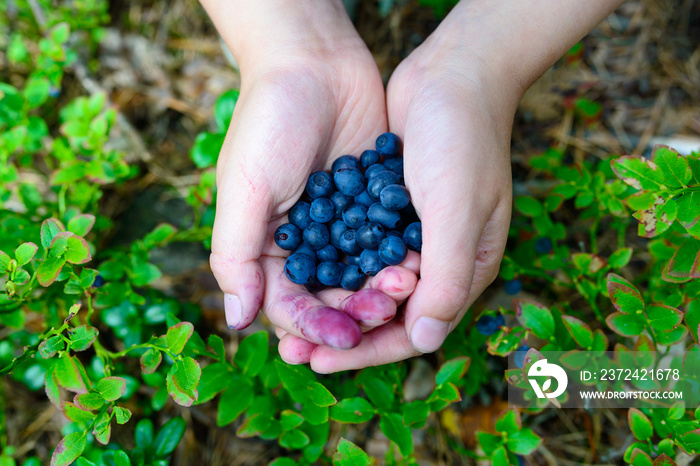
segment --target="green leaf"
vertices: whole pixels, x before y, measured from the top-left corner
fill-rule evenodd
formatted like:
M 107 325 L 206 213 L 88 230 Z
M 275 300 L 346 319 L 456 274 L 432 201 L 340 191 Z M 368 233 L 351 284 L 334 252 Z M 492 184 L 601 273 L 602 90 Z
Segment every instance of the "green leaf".
M 183 437 L 186 427 L 185 421 L 180 417 L 174 417 L 164 424 L 159 431 L 152 445 L 156 458 L 165 458 L 173 452 Z
M 507 450 L 506 450 L 505 446 L 501 446 L 496 448 L 492 455 L 492 466 L 510 466 L 511 464 L 509 459 Z
M 638 190 L 644 190 L 659 191 L 665 188 L 663 177 L 663 173 L 655 163 L 642 157 L 634 156 L 623 156 L 611 162 L 611 166 L 615 174 L 624 182 Z
M 138 261 L 133 255 L 132 257 L 131 278 L 134 285 L 137 286 L 144 286 L 149 284 L 161 277 L 162 273 L 158 267 L 150 263 Z
M 496 431 L 503 433 L 512 434 L 519 431 L 522 427 L 522 421 L 520 413 L 517 408 L 511 408 L 506 410 L 498 417 L 496 421 L 495 426 Z
M 680 420 L 684 416 L 685 412 L 685 401 L 678 401 L 669 407 L 667 417 L 676 420 Z
M 45 374 L 44 379 L 45 390 L 47 397 L 56 408 L 61 409 L 62 407 L 61 395 L 60 392 L 57 379 L 55 373 L 55 364 L 49 367 Z
M 92 422 L 96 418 L 96 414 L 82 409 L 70 402 L 63 402 L 63 412 L 66 417 L 70 420 L 82 424 L 87 424 Z
M 198 397 L 197 387 L 201 376 L 201 369 L 197 361 L 190 357 L 184 357 L 183 359 L 175 361 L 175 363 L 170 369 L 166 378 L 166 384 L 168 392 L 176 403 L 187 407 L 191 406 Z
M 685 322 L 689 329 L 691 335 L 695 341 L 697 343 L 700 338 L 700 299 L 696 299 L 691 301 L 686 308 L 685 317 Z
M 51 458 L 51 466 L 68 466 L 82 454 L 86 446 L 87 438 L 87 433 L 83 431 L 72 433 L 63 438 L 56 447 Z
M 508 450 L 519 455 L 529 455 L 541 444 L 542 439 L 538 436 L 529 428 L 525 428 L 509 435 L 506 443 Z
M 216 103 L 215 110 L 215 119 L 219 133 L 225 134 L 227 132 L 233 113 L 234 109 L 239 97 L 240 93 L 239 89 L 234 89 L 227 91 L 220 96 Z
M 341 400 L 330 408 L 330 418 L 336 421 L 344 423 L 362 423 L 368 421 L 373 417 L 376 411 L 366 399 L 359 397 L 349 398 Z
M 436 384 L 441 385 L 447 382 L 455 383 L 464 376 L 469 367 L 471 360 L 468 356 L 462 356 L 450 360 L 444 363 L 438 371 L 436 375 Z
M 310 401 L 317 406 L 322 407 L 333 406 L 336 402 L 336 398 L 332 394 L 326 387 L 321 384 L 317 382 L 313 382 L 308 385 L 307 389 L 308 391 L 307 396 Z
M 646 307 L 645 312 L 650 326 L 656 330 L 662 332 L 670 331 L 678 327 L 682 321 L 684 313 L 672 307 L 659 304 L 651 304 Z
M 85 239 L 74 235 L 67 238 L 66 249 L 64 256 L 65 260 L 73 264 L 82 264 L 91 260 L 91 256 L 90 249 Z
M 210 167 L 216 164 L 219 154 L 221 151 L 225 137 L 225 133 L 212 133 L 204 132 L 197 135 L 192 149 L 190 155 L 197 168 L 201 169 Z
M 63 44 L 67 42 L 69 38 L 70 34 L 70 27 L 67 22 L 62 22 L 53 27 L 50 32 L 51 39 L 56 43 Z
M 95 221 L 95 216 L 90 214 L 80 214 L 73 217 L 72 219 L 68 221 L 67 226 L 68 231 L 69 231 L 80 237 L 83 237 L 89 233 L 94 225 Z
M 55 355 L 59 351 L 65 350 L 65 343 L 60 335 L 55 335 L 41 342 L 38 348 L 39 352 L 44 359 L 49 359 Z
M 676 200 L 678 210 L 677 214 L 677 218 L 679 222 L 688 232 L 692 236 L 697 239 L 700 239 L 700 213 L 698 207 L 700 204 L 700 192 L 696 191 L 686 191 L 683 195 Z
M 279 443 L 283 448 L 290 449 L 301 449 L 306 446 L 310 443 L 310 439 L 306 433 L 298 429 L 284 432 L 279 438 Z
M 606 319 L 607 326 L 616 333 L 622 336 L 631 337 L 637 336 L 645 329 L 645 323 L 643 319 L 640 315 L 632 314 L 624 314 L 620 312 L 616 312 L 609 315 Z
M 486 455 L 489 456 L 493 455 L 494 451 L 501 445 L 502 441 L 501 436 L 479 431 L 476 431 L 476 437 L 478 442 L 481 447 Z
M 677 466 L 677 465 L 673 460 L 672 458 L 665 454 L 660 454 L 656 459 L 653 464 L 653 466 Z
M 645 452 L 638 448 L 634 448 L 631 455 L 631 466 L 653 466 L 653 462 L 650 456 Z
M 27 102 L 31 110 L 42 105 L 48 99 L 51 86 L 50 82 L 46 77 L 34 76 L 28 79 L 23 90 L 23 95 Z
M 194 328 L 192 324 L 188 322 L 181 322 L 169 328 L 166 334 L 166 345 L 169 350 L 175 354 L 180 354 L 183 350 L 187 342 L 192 335 L 194 330 Z
M 156 349 L 150 348 L 141 356 L 140 360 L 140 364 L 142 372 L 146 374 L 151 374 L 155 372 L 159 366 L 162 360 L 162 353 Z
M 122 425 L 127 423 L 130 419 L 133 413 L 128 409 L 123 407 L 115 406 L 113 410 L 114 415 L 118 424 Z
M 300 426 L 304 421 L 304 417 L 300 414 L 294 411 L 288 409 L 280 412 L 280 422 L 283 430 L 288 431 L 296 428 Z
M 307 372 L 309 370 L 302 366 L 291 366 L 277 359 L 276 358 L 275 363 L 282 384 L 294 401 L 301 403 L 306 403 L 309 399 L 309 388 L 315 378 Z
M 519 196 L 514 199 L 514 205 L 517 210 L 523 214 L 529 217 L 537 217 L 541 216 L 544 212 L 544 207 L 540 201 L 530 196 Z
M 252 386 L 248 383 L 242 383 L 238 385 L 230 387 L 223 392 L 220 398 L 218 406 L 216 423 L 219 427 L 223 427 L 235 421 L 252 403 L 254 394 Z
M 563 315 L 562 320 L 565 326 L 578 345 L 586 349 L 592 346 L 593 342 L 593 333 L 589 325 L 579 319 L 572 316 Z
M 97 382 L 95 389 L 108 401 L 114 401 L 120 398 L 124 393 L 126 389 L 126 380 L 121 377 L 105 377 Z
M 172 224 L 162 223 L 157 226 L 149 233 L 143 239 L 144 243 L 148 249 L 150 249 L 168 240 L 174 236 L 177 230 Z
M 213 349 L 218 358 L 219 362 L 226 362 L 225 352 L 225 348 L 223 339 L 219 336 L 215 334 L 211 334 L 208 338 L 207 342 L 209 346 Z
M 632 256 L 633 251 L 632 248 L 621 248 L 616 251 L 610 256 L 608 260 L 608 264 L 611 268 L 618 269 L 626 266 L 629 262 Z
M 17 248 L 14 253 L 17 261 L 17 265 L 21 267 L 22 266 L 30 262 L 34 257 L 38 249 L 37 245 L 28 241 L 27 243 L 24 243 Z
M 515 300 L 516 316 L 519 322 L 537 336 L 547 340 L 554 335 L 555 326 L 553 317 L 551 311 L 541 304 L 522 300 Z
M 74 402 L 79 408 L 84 410 L 91 411 L 97 410 L 103 407 L 106 401 L 102 395 L 94 391 L 91 391 L 83 394 L 79 394 L 74 397 Z
M 407 456 L 413 453 L 413 444 L 411 434 L 411 429 L 403 424 L 402 416 L 396 413 L 386 413 L 381 415 L 380 422 L 380 427 L 382 431 L 387 437 L 390 440 L 398 446 L 400 451 L 403 456 Z
M 8 255 L 2 251 L 0 251 L 0 271 L 5 272 L 10 270 L 10 261 L 12 260 L 9 255 Z
M 153 442 L 154 436 L 153 422 L 148 418 L 144 418 L 139 421 L 136 426 L 134 436 L 136 446 L 144 450 L 150 449 Z
M 359 373 L 357 377 L 357 382 L 363 389 L 365 393 L 373 405 L 381 412 L 385 412 L 391 410 L 394 403 L 395 397 L 394 391 L 388 380 L 379 376 L 380 372 L 375 368 L 366 368 Z
M 653 148 L 651 159 L 662 171 L 665 185 L 674 188 L 686 187 L 691 178 L 691 171 L 687 159 L 670 147 L 661 145 L 657 145 Z
M 648 440 L 653 434 L 653 428 L 651 422 L 646 415 L 636 408 L 630 408 L 628 412 L 628 422 L 632 432 L 636 438 L 642 441 Z
M 401 405 L 402 410 L 403 422 L 406 426 L 414 428 L 422 428 L 424 425 L 430 412 L 430 406 L 424 400 L 415 400 L 409 403 L 405 403 Z
M 53 257 L 45 260 L 39 265 L 36 272 L 38 281 L 42 286 L 47 287 L 51 285 L 57 278 L 63 266 L 67 261 L 61 257 Z
M 269 349 L 269 337 L 267 331 L 261 331 L 250 335 L 241 341 L 234 357 L 234 364 L 241 369 L 243 373 L 251 377 L 258 374 L 267 358 Z
M 337 451 L 333 456 L 333 466 L 368 466 L 371 464 L 369 456 L 360 448 L 348 440 L 342 437 L 339 441 Z
M 678 248 L 669 262 L 667 268 L 668 275 L 675 278 L 687 279 L 692 278 L 700 278 L 700 241 L 693 238 L 689 238 Z
M 47 251 L 53 239 L 57 234 L 66 230 L 62 223 L 58 220 L 54 218 L 50 218 L 45 220 L 44 220 L 41 226 L 41 243 L 43 248 Z
M 84 393 L 88 391 L 88 388 L 85 381 L 89 380 L 82 364 L 77 358 L 71 356 L 64 352 L 63 355 L 54 363 L 55 373 L 58 383 L 66 389 L 75 393 Z
M 100 332 L 94 327 L 85 325 L 81 325 L 70 330 L 69 339 L 71 342 L 71 350 L 78 352 L 87 350 L 93 343 Z
M 198 387 L 199 395 L 197 402 L 194 404 L 202 404 L 212 399 L 220 392 L 230 386 L 237 384 L 238 380 L 234 376 L 229 364 L 225 363 L 213 363 L 203 368 L 200 382 Z
M 638 290 L 628 281 L 616 274 L 610 273 L 607 277 L 607 290 L 610 298 L 613 304 L 620 312 L 628 314 L 633 314 L 644 309 L 644 302 Z

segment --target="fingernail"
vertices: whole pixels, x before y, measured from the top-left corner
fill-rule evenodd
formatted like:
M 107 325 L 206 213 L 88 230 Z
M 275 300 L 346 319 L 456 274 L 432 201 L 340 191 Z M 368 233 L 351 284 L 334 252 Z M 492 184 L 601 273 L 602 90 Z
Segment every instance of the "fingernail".
M 240 323 L 242 319 L 242 307 L 240 299 L 236 295 L 232 294 L 224 294 L 224 304 L 226 320 L 228 325 L 231 329 L 236 329 Z
M 411 333 L 411 343 L 415 349 L 423 353 L 431 353 L 438 350 L 444 342 L 449 330 L 450 323 L 424 316 L 419 318 L 414 324 Z

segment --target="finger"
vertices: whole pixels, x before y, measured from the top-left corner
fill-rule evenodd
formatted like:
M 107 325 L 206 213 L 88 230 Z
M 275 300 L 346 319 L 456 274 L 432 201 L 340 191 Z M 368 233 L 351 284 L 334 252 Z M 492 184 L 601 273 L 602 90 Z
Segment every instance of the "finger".
M 281 340 L 283 337 L 283 336 L 287 334 L 287 332 L 279 327 L 275 326 L 274 329 L 277 338 Z
M 307 364 L 310 360 L 312 352 L 319 346 L 302 338 L 289 334 L 285 334 L 281 339 L 278 346 L 278 351 L 282 359 L 289 364 Z
M 349 350 L 340 351 L 324 346 L 319 346 L 314 349 L 310 356 L 311 369 L 318 373 L 331 373 L 340 371 L 357 369 L 400 361 L 421 354 L 412 345 L 406 334 L 404 322 L 397 320 L 376 328 L 369 332 L 364 334 L 362 340 L 358 346 Z

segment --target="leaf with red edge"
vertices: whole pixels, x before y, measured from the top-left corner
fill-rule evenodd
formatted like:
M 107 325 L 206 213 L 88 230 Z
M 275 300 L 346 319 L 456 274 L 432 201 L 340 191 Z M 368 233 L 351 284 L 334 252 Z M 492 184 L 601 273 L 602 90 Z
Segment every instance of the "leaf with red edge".
M 627 314 L 631 314 L 644 309 L 644 302 L 642 297 L 638 290 L 628 281 L 622 277 L 613 273 L 609 273 L 607 277 L 607 291 L 612 302 L 618 311 Z
M 641 315 L 633 314 L 625 314 L 620 312 L 616 312 L 611 314 L 606 318 L 606 322 L 609 328 L 619 335 L 629 337 L 638 336 L 645 328 L 645 323 Z
M 700 240 L 689 238 L 677 250 L 669 262 L 667 272 L 669 276 L 683 279 L 700 278 Z
M 85 449 L 87 441 L 87 432 L 83 431 L 80 431 L 69 434 L 61 440 L 54 450 L 51 460 L 51 466 L 67 466 L 71 464 L 82 454 Z
M 677 463 L 673 461 L 670 457 L 665 454 L 660 454 L 656 459 L 653 464 L 653 466 L 677 466 Z

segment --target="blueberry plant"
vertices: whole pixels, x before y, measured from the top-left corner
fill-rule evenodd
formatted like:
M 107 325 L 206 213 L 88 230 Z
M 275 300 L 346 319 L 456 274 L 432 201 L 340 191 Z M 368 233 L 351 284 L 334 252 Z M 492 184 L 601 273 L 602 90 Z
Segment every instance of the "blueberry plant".
M 201 176 L 184 199 L 193 212 L 189 225 L 162 224 L 124 247 L 105 247 L 101 241 L 116 225 L 101 209 L 107 190 L 124 189 L 142 174 L 108 143 L 119 114 L 103 93 L 64 93 L 67 84 L 80 86 L 65 75 L 79 60 L 90 60 L 108 15 L 106 1 L 61 2 L 14 1 L 11 34 L 7 24 L 0 24 L 0 42 L 9 67 L 0 70 L 0 336 L 0 374 L 31 391 L 40 391 L 65 417 L 61 440 L 51 447 L 51 465 L 166 465 L 191 424 L 179 415 L 159 423 L 168 407 L 211 405 L 217 427 L 234 429 L 239 438 L 259 437 L 283 453 L 271 463 L 279 466 L 301 464 L 365 465 L 376 462 L 362 449 L 348 425 L 378 426 L 392 445 L 382 461 L 390 465 L 417 464 L 413 431 L 430 429 L 463 398 L 473 398 L 505 375 L 496 362 L 513 355 L 517 365 L 527 367 L 541 350 L 650 350 L 665 354 L 671 346 L 688 349 L 687 365 L 700 375 L 700 271 L 700 157 L 658 146 L 650 158 L 628 156 L 570 165 L 565 152 L 552 149 L 530 160 L 531 168 L 552 185 L 546 192 L 517 197 L 509 246 L 500 271 L 508 294 L 538 290 L 541 303 L 517 296 L 513 306 L 468 313 L 443 345 L 429 396 L 408 401 L 403 389 L 410 365 L 406 362 L 331 376 L 318 376 L 307 367 L 284 364 L 266 332 L 255 333 L 240 341 L 235 352 L 227 351 L 228 335 L 202 334 L 198 306 L 169 297 L 155 286 L 164 273 L 152 262 L 152 251 L 175 242 L 198 242 L 209 248 L 216 198 L 214 167 L 239 93 L 233 89 L 220 97 L 215 109 L 215 130 L 198 135 L 190 155 Z M 678 404 L 662 409 L 630 409 L 626 413 L 633 441 L 622 458 L 632 465 L 672 465 L 680 451 L 693 455 L 700 449 L 700 410 Z M 475 433 L 476 446 L 467 448 L 459 438 L 445 436 L 450 448 L 466 456 L 498 465 L 517 464 L 547 443 L 546 433 L 535 422 L 543 406 L 505 409 L 489 427 Z M 0 464 L 32 466 L 50 462 L 37 451 L 22 452 L 9 442 L 4 409 L 0 419 Z M 594 102 L 579 100 L 572 103 L 583 124 L 596 124 L 601 109 Z M 129 428 L 134 442 L 118 442 L 116 432 Z M 520 384 L 519 371 L 505 373 L 508 383 Z M 454 2 L 430 2 L 443 9 Z M 575 223 L 564 213 L 576 212 Z

